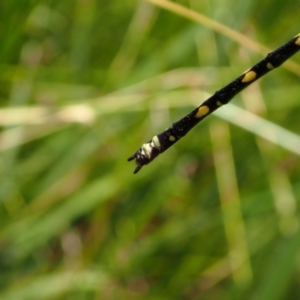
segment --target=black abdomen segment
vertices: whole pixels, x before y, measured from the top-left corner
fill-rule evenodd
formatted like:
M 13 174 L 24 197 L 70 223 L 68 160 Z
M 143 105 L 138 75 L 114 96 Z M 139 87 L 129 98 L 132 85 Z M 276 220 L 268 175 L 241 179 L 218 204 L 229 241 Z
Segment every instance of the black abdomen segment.
M 185 135 L 198 123 L 222 105 L 226 104 L 236 95 L 252 83 L 272 70 L 280 66 L 284 62 L 300 50 L 300 33 L 294 37 L 294 38 L 275 50 L 269 53 L 266 57 L 251 68 L 246 71 L 236 79 L 221 89 L 217 91 L 209 98 L 187 115 L 178 121 L 172 124 L 173 125 L 161 133 L 155 136 L 149 141 L 141 146 L 132 156 L 128 158 L 128 162 L 135 159 L 137 166 L 133 172 L 136 173 L 145 165 L 146 165 L 156 158 L 157 156 L 165 151 Z

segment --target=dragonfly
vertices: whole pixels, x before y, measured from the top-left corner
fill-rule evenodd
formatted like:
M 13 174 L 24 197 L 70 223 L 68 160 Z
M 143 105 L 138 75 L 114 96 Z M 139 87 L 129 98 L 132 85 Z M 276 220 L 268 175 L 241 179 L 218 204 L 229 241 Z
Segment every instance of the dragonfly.
M 160 154 L 164 152 L 183 137 L 194 127 L 201 121 L 217 109 L 226 104 L 235 96 L 251 84 L 272 70 L 278 67 L 300 50 L 300 33 L 281 46 L 273 51 L 267 54 L 265 58 L 260 61 L 224 87 L 217 91 L 210 97 L 188 114 L 181 119 L 174 123 L 166 130 L 156 135 L 150 140 L 142 145 L 133 155 L 128 158 L 128 161 L 135 160 L 136 166 L 134 173 L 135 174 L 145 165 L 149 164 L 151 162 Z

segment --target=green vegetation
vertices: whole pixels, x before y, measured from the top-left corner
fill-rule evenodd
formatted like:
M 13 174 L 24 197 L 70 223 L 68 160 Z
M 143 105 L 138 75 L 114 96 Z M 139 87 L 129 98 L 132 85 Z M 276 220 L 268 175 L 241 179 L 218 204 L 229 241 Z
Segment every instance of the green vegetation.
M 300 251 L 299 201 L 300 197 L 300 132 L 299 127 L 300 105 L 300 54 L 245 90 L 233 101 L 202 122 L 183 139 L 134 176 L 134 165 L 126 159 L 145 142 L 183 116 L 212 94 L 266 55 L 265 48 L 251 43 L 258 42 L 273 50 L 300 32 L 299 22 L 300 8 L 298 1 L 232 1 L 176 1 L 180 6 L 161 6 L 166 0 L 125 1 L 60 1 L 54 0 L 8 1 L 0 2 L 0 154 L 0 300 L 63 299 L 135 299 L 139 300 L 196 299 L 214 300 L 249 299 L 265 300 L 294 299 L 299 295 Z M 237 38 L 227 27 L 241 34 Z M 203 20 L 196 13 L 200 13 L 209 18 Z

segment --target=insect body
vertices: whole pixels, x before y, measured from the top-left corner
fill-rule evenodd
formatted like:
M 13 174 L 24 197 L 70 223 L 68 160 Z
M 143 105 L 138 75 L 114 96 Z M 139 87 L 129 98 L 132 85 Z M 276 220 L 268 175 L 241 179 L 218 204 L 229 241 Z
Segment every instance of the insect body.
M 155 136 L 149 141 L 141 146 L 132 156 L 128 158 L 128 161 L 135 160 L 137 165 L 134 171 L 136 173 L 145 165 L 149 164 L 153 160 L 160 154 L 165 151 L 185 135 L 198 123 L 222 105 L 226 104 L 236 95 L 252 83 L 283 63 L 300 50 L 300 33 L 283 45 L 267 55 L 266 57 L 223 88 L 217 91 L 209 98 L 187 115 L 178 121 L 172 124 L 173 125 L 161 133 Z

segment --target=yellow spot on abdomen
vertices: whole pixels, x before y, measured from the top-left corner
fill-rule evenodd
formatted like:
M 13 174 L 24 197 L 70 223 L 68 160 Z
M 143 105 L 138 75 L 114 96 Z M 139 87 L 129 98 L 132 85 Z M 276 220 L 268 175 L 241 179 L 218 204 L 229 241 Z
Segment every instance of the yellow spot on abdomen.
M 299 34 L 295 42 L 295 44 L 300 46 L 300 34 Z
M 162 148 L 161 147 L 160 141 L 159 140 L 157 136 L 155 136 L 152 138 L 152 142 L 151 146 L 153 143 L 153 147 L 157 148 L 158 149 Z
M 273 69 L 274 67 L 269 61 L 267 64 L 267 68 L 269 69 Z
M 254 80 L 255 79 L 257 74 L 255 73 L 257 72 L 252 71 L 248 71 L 248 72 L 244 74 L 244 76 L 242 80 L 242 82 L 246 83 Z
M 199 118 L 209 113 L 209 107 L 205 105 L 203 106 L 201 106 L 198 110 L 195 116 L 195 118 Z
M 169 135 L 169 140 L 171 141 L 175 141 L 175 137 L 171 135 L 170 137 Z

